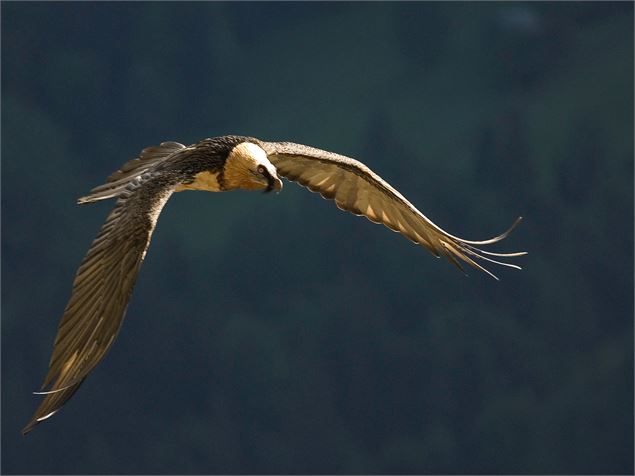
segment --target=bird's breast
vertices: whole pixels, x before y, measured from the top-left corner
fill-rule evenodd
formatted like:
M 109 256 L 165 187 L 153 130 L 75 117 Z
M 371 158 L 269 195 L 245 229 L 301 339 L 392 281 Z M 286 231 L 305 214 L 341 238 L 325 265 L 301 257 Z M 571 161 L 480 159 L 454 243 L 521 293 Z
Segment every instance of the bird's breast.
M 194 175 L 194 180 L 188 183 L 180 183 L 175 189 L 176 192 L 187 190 L 198 190 L 215 192 L 222 191 L 217 178 L 218 172 L 204 171 Z

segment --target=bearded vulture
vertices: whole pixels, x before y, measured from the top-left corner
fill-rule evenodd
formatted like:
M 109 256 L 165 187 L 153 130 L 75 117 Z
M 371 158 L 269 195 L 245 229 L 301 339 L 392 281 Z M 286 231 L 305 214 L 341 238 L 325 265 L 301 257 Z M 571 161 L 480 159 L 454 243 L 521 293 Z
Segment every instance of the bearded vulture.
M 164 142 L 157 146 L 144 149 L 138 157 L 128 162 L 107 178 L 106 182 L 77 201 L 81 204 L 116 198 L 116 203 L 80 265 L 73 283 L 72 293 L 60 322 L 48 370 L 41 389 L 44 399 L 22 433 L 27 433 L 39 423 L 55 414 L 77 390 L 92 369 L 103 359 L 118 333 L 140 268 L 161 210 L 173 193 L 186 190 L 200 190 L 218 192 L 238 189 L 276 191 L 282 188 L 281 176 L 329 199 L 333 199 L 339 208 L 357 215 L 363 215 L 373 222 L 382 224 L 424 247 L 437 256 L 444 256 L 461 270 L 464 262 L 496 278 L 476 260 L 482 260 L 515 268 L 520 267 L 494 259 L 516 257 L 526 253 L 494 253 L 479 248 L 503 240 L 521 219 L 516 221 L 508 231 L 489 240 L 471 241 L 451 235 L 434 224 L 395 189 L 362 163 L 347 157 L 308 146 L 287 142 L 265 142 L 252 137 L 223 136 L 203 140 L 187 147 L 177 142 Z

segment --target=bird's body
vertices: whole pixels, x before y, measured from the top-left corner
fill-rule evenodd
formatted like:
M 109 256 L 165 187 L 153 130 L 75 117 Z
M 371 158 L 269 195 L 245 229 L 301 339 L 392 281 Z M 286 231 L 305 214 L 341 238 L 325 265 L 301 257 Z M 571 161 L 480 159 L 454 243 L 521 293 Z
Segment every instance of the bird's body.
M 174 192 L 197 190 L 217 192 L 239 189 L 272 191 L 282 189 L 281 176 L 300 184 L 328 199 L 334 199 L 339 208 L 383 224 L 429 250 L 437 256 L 444 256 L 461 269 L 461 260 L 494 276 L 474 260 L 480 259 L 512 267 L 518 266 L 494 260 L 490 257 L 514 257 L 525 253 L 492 253 L 476 248 L 500 241 L 511 231 L 485 241 L 469 241 L 450 235 L 432 223 L 397 191 L 363 164 L 347 157 L 303 145 L 286 142 L 265 142 L 251 137 L 224 136 L 204 140 L 187 147 L 177 142 L 164 142 L 160 146 L 144 149 L 139 157 L 126 163 L 108 178 L 105 184 L 95 188 L 86 196 L 79 199 L 79 203 L 88 203 L 116 197 L 116 203 L 79 267 L 73 285 L 72 293 L 60 323 L 48 371 L 42 387 L 45 398 L 22 433 L 28 433 L 35 425 L 56 413 L 75 392 L 89 373 L 104 357 L 118 333 L 142 262 L 162 208 Z

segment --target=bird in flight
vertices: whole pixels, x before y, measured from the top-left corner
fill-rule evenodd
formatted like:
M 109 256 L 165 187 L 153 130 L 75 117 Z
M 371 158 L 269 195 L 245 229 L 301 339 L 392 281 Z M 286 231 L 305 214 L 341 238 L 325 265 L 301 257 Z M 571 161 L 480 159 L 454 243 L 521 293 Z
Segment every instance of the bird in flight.
M 74 279 L 71 296 L 60 322 L 48 370 L 40 392 L 45 397 L 22 432 L 26 434 L 39 423 L 55 414 L 74 394 L 90 372 L 103 358 L 110 348 L 119 330 L 141 265 L 162 208 L 173 193 L 188 190 L 219 192 L 237 189 L 279 191 L 282 187 L 281 177 L 294 181 L 328 199 L 333 199 L 339 208 L 357 215 L 363 215 L 373 222 L 382 224 L 429 250 L 438 257 L 443 256 L 463 271 L 462 263 L 466 263 L 496 278 L 493 274 L 482 265 L 483 261 L 520 269 L 517 265 L 502 261 L 525 253 L 495 253 L 480 248 L 503 240 L 517 224 L 520 218 L 503 234 L 483 241 L 470 241 L 451 235 L 434 224 L 395 189 L 361 162 L 347 157 L 304 145 L 287 142 L 265 142 L 252 137 L 224 136 L 206 139 L 189 146 L 174 142 L 164 142 L 157 146 L 144 149 L 137 158 L 127 162 L 101 185 L 77 201 L 82 204 L 115 198 L 116 203 L 82 261 Z

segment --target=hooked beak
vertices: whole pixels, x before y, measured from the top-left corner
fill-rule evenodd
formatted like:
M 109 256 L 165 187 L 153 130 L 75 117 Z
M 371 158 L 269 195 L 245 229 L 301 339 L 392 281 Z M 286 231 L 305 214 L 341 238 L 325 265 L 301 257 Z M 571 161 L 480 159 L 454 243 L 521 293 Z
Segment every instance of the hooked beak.
M 265 188 L 265 193 L 272 192 L 270 191 L 275 190 L 277 193 L 281 190 L 283 185 L 281 180 L 277 177 L 269 176 L 267 178 L 268 184 L 266 190 Z

